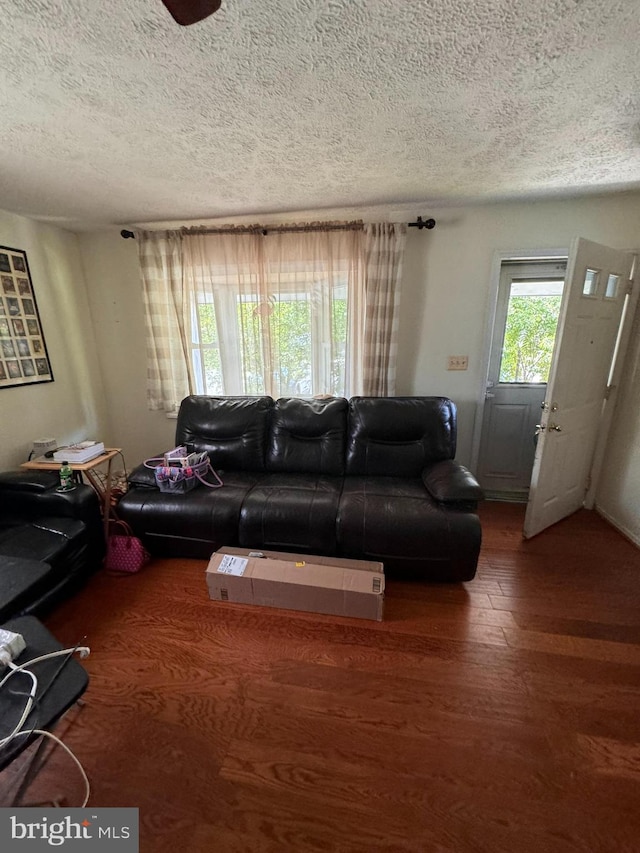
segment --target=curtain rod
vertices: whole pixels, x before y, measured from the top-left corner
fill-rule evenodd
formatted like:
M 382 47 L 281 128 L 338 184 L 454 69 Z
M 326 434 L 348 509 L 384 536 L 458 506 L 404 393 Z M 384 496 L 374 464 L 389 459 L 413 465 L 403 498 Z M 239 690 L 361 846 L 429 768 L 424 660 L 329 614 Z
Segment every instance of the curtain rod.
M 227 234 L 260 233 L 265 236 L 270 232 L 298 232 L 321 231 L 360 230 L 364 228 L 364 223 L 359 221 L 340 223 L 315 223 L 307 225 L 282 225 L 264 226 L 258 225 L 236 226 L 224 226 L 217 228 L 197 227 L 179 229 L 185 234 Z M 424 220 L 419 215 L 415 222 L 408 223 L 408 227 L 415 227 L 419 230 L 426 229 L 433 229 L 437 222 L 431 218 Z M 135 239 L 135 232 L 124 229 L 120 232 L 122 239 Z

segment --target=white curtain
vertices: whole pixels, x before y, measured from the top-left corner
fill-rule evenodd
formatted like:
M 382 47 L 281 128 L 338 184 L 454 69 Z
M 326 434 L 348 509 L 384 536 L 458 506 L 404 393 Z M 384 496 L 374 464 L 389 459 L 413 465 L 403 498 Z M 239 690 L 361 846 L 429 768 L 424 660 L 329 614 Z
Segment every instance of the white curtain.
M 405 228 L 392 225 L 350 227 L 313 224 L 292 231 L 227 229 L 222 234 L 191 231 L 137 232 L 146 314 L 149 366 L 149 408 L 174 411 L 183 397 L 191 393 L 224 394 L 268 394 L 274 397 L 323 395 L 394 394 L 398 299 Z

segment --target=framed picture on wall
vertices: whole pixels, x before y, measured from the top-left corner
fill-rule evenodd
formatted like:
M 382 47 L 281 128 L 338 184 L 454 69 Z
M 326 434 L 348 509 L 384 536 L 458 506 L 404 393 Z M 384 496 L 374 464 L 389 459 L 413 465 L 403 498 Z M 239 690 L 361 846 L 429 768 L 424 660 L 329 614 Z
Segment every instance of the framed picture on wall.
M 0 388 L 12 387 L 37 383 L 50 382 L 54 379 L 50 364 L 26 254 L 23 250 L 0 246 Z

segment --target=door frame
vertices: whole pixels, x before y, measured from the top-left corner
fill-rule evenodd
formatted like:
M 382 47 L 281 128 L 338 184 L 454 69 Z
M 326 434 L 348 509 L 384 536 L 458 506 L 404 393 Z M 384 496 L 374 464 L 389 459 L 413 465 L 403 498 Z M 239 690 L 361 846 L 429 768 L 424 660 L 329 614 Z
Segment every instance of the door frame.
M 596 502 L 597 489 L 606 452 L 607 444 L 617 403 L 618 390 L 624 369 L 636 312 L 640 295 L 640 288 L 638 284 L 640 273 L 640 250 L 627 250 L 633 256 L 628 293 L 629 297 L 622 317 L 618 340 L 607 391 L 606 404 L 603 411 L 601 428 L 595 448 L 589 484 L 584 505 L 588 509 L 594 509 Z
M 501 271 L 503 262 L 516 261 L 541 261 L 545 259 L 568 259 L 569 247 L 555 247 L 548 249 L 520 249 L 508 251 L 495 251 L 492 258 L 490 278 L 490 287 L 485 314 L 485 329 L 480 380 L 477 391 L 475 415 L 471 453 L 471 470 L 477 470 L 479 458 L 487 385 L 489 374 L 491 352 L 495 329 Z
M 476 400 L 476 413 L 474 423 L 471 456 L 471 469 L 476 470 L 478 465 L 491 352 L 495 327 L 502 262 L 525 260 L 539 261 L 545 258 L 568 258 L 569 248 L 557 247 L 550 249 L 530 249 L 494 252 L 491 267 L 490 287 L 485 314 L 485 332 L 483 345 L 482 366 Z M 622 249 L 636 257 L 631 272 L 631 291 L 620 335 L 614 368 L 610 381 L 608 402 L 603 417 L 603 422 L 594 453 L 591 479 L 585 499 L 585 507 L 592 510 L 596 505 L 597 487 L 606 450 L 607 442 L 617 401 L 617 393 L 623 373 L 636 311 L 640 309 L 640 248 Z

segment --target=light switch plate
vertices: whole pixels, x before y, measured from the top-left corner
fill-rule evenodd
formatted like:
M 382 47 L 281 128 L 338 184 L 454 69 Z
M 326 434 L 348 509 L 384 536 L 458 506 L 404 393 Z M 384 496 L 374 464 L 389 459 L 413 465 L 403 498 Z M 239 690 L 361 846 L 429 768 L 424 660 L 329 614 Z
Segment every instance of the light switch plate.
M 468 356 L 464 355 L 464 356 L 448 356 L 447 370 L 468 370 Z

